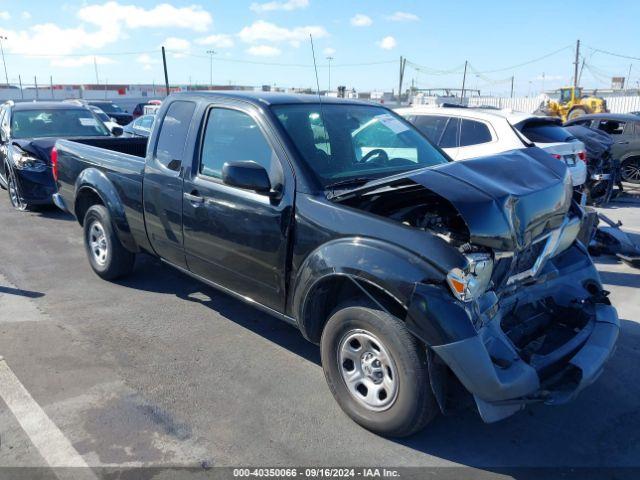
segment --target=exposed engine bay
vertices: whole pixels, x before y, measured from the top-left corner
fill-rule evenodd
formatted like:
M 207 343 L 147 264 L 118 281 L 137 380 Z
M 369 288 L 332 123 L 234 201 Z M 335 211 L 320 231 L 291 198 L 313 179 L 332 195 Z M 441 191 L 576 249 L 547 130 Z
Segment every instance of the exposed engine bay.
M 367 212 L 394 220 L 407 226 L 430 232 L 455 247 L 459 248 L 461 252 L 469 251 L 471 247 L 469 243 L 470 236 L 468 228 L 460 214 L 450 202 L 423 186 L 410 181 L 405 180 L 377 190 L 343 200 L 341 203 Z

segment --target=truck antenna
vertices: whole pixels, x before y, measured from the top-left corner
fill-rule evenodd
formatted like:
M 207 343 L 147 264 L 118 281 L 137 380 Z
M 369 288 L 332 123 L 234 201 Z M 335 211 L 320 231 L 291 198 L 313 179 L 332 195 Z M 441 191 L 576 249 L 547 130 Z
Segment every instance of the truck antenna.
M 320 103 L 322 103 L 319 84 L 319 79 L 316 60 L 314 45 L 312 35 L 310 32 L 309 37 L 310 35 L 310 40 L 312 52 L 315 74 L 317 90 L 317 95 Z

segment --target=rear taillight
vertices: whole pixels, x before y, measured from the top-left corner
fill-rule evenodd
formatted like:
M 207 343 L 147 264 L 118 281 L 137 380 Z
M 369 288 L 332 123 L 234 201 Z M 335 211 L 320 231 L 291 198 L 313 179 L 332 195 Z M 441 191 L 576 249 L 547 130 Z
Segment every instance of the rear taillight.
M 587 159 L 586 152 L 584 151 L 579 151 L 577 155 L 579 159 L 586 163 L 587 163 Z
M 50 155 L 52 170 L 53 177 L 56 182 L 58 181 L 58 153 L 56 148 L 54 147 L 51 151 L 51 155 Z
M 561 160 L 562 158 L 562 156 L 558 154 L 552 154 L 552 156 L 556 159 Z

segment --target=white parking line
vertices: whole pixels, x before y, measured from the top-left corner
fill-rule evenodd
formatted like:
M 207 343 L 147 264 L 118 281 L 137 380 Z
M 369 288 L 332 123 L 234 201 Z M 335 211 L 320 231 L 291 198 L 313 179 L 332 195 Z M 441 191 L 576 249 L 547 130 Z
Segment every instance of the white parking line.
M 60 480 L 72 478 L 97 479 L 84 460 L 64 435 L 33 398 L 12 371 L 4 360 L 0 356 L 0 395 L 27 435 L 49 466 L 56 468 L 53 472 Z M 81 469 L 63 467 L 82 467 Z

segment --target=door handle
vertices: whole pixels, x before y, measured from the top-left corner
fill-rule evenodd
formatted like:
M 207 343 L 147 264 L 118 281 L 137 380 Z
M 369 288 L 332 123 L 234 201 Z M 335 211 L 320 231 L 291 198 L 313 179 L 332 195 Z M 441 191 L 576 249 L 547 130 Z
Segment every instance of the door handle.
M 623 145 L 629 144 L 629 141 L 621 141 L 616 143 Z
M 185 193 L 183 194 L 184 198 L 191 202 L 192 203 L 196 204 L 200 204 L 204 203 L 204 197 L 197 195 L 197 191 L 192 193 Z

